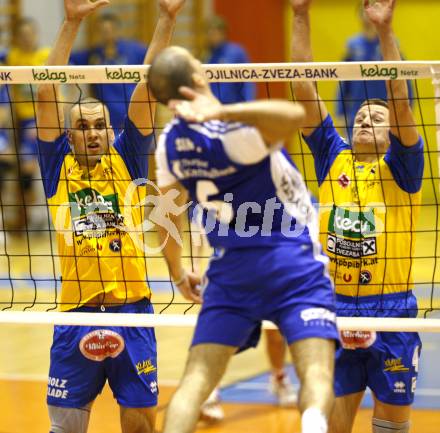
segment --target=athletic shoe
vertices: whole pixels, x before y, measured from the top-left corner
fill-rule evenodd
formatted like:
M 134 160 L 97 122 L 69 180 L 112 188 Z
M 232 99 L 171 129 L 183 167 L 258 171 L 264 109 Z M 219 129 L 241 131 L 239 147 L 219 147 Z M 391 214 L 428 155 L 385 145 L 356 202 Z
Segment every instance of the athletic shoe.
M 222 421 L 224 418 L 224 412 L 220 404 L 220 400 L 219 395 L 217 387 L 210 395 L 206 401 L 202 405 L 200 413 L 200 420 L 209 423 L 216 423 Z
M 296 404 L 298 399 L 297 394 L 292 385 L 288 376 L 284 374 L 278 377 L 271 375 L 269 387 L 270 392 L 275 395 L 277 400 L 277 404 L 282 407 L 291 407 Z

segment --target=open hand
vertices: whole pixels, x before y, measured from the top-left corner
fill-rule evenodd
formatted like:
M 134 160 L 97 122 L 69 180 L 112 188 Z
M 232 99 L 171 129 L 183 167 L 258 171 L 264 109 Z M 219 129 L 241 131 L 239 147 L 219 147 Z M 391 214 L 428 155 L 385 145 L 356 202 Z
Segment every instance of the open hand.
M 161 12 L 173 17 L 177 15 L 184 5 L 185 4 L 185 0 L 159 0 L 159 7 Z
M 65 18 L 72 21 L 81 20 L 99 8 L 110 4 L 110 0 L 64 0 Z
M 397 0 L 364 0 L 364 5 L 365 15 L 373 25 L 377 28 L 390 25 L 392 21 L 393 13 L 396 1 Z
M 295 13 L 302 12 L 306 12 L 309 10 L 312 0 L 290 0 L 291 5 L 293 10 Z
M 168 105 L 171 110 L 178 116 L 189 122 L 196 122 L 201 123 L 210 120 L 221 120 L 222 116 L 222 104 L 216 99 L 203 94 L 198 93 L 192 89 L 187 87 L 181 87 L 178 91 L 188 100 L 171 100 Z

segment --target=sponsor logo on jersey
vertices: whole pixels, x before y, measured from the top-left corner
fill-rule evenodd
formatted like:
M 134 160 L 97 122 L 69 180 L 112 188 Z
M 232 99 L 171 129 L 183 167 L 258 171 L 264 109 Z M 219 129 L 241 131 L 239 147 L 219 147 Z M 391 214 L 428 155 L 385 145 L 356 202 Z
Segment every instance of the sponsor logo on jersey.
M 153 363 L 151 359 L 150 359 L 143 361 L 139 362 L 136 364 L 136 368 L 138 373 L 138 375 L 145 374 L 149 374 L 157 370 L 156 366 Z
M 105 329 L 99 329 L 91 332 L 85 335 L 80 341 L 79 346 L 81 353 L 88 359 L 95 361 L 102 361 L 107 358 L 115 358 L 125 349 L 125 343 L 123 337 L 117 333 L 113 331 Z
M 359 284 L 364 285 L 366 285 L 370 283 L 372 279 L 372 273 L 367 270 L 363 270 L 360 272 L 359 279 Z
M 352 211 L 334 206 L 330 215 L 328 229 L 330 233 L 353 239 L 360 239 L 366 236 L 370 236 L 376 233 L 375 220 L 373 209 L 367 212 L 362 212 Z
M 340 256 L 354 258 L 360 258 L 365 256 L 372 255 L 376 254 L 376 238 L 374 237 L 362 240 L 361 241 L 346 239 L 329 234 L 327 238 L 327 251 L 335 254 Z
M 398 358 L 394 358 L 386 359 L 384 364 L 385 364 L 384 372 L 393 372 L 391 373 L 398 372 L 408 372 L 409 368 L 405 366 L 402 362 L 402 358 L 400 357 Z
M 402 381 L 398 381 L 394 383 L 394 393 L 398 393 L 402 394 L 406 393 L 406 386 L 404 382 Z
M 104 196 L 92 188 L 87 188 L 73 193 L 69 193 L 69 200 L 75 236 L 93 233 L 101 233 L 108 229 L 120 227 L 124 225 L 124 218 L 120 213 L 117 193 Z
M 341 339 L 341 343 L 344 349 L 352 350 L 359 349 L 365 349 L 373 345 L 377 337 L 376 332 L 372 331 L 341 331 L 340 334 Z
M 338 184 L 344 189 L 348 187 L 351 181 L 349 177 L 344 173 L 342 173 L 338 178 Z
M 112 239 L 109 244 L 109 247 L 112 252 L 120 252 L 122 248 L 122 243 L 120 239 L 118 238 L 114 238 L 116 239 Z
M 362 212 L 352 211 L 334 206 L 330 214 L 328 226 L 327 251 L 344 257 L 359 258 L 371 255 L 375 255 L 377 251 L 376 246 L 376 237 L 371 236 L 376 233 L 376 229 L 375 218 L 373 210 L 366 212 Z

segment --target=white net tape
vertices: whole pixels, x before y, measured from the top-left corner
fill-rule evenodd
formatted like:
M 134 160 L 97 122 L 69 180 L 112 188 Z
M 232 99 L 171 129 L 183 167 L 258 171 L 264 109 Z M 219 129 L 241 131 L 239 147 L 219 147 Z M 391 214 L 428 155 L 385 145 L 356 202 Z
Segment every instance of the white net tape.
M 432 79 L 435 89 L 435 97 L 437 136 L 437 145 L 440 146 L 440 61 L 418 62 L 306 63 L 204 65 L 205 72 L 210 82 L 276 82 L 310 81 L 383 80 L 410 79 Z M 0 84 L 25 84 L 29 85 L 42 83 L 75 84 L 145 83 L 149 66 L 80 66 L 44 67 L 0 67 Z M 75 313 L 20 311 L 0 311 L 0 324 L 12 323 L 74 325 L 162 327 L 191 327 L 195 325 L 197 316 L 193 314 L 157 314 L 145 315 L 113 313 Z M 337 318 L 338 326 L 341 330 L 411 331 L 428 332 L 440 332 L 440 319 L 374 318 L 357 317 L 353 318 Z M 264 321 L 264 328 L 275 328 L 272 323 Z
M 205 72 L 209 80 L 213 82 L 241 82 L 245 81 L 256 82 L 323 81 L 366 80 L 424 79 L 433 77 L 433 70 L 440 70 L 440 61 L 424 62 L 374 62 L 304 63 L 238 64 L 204 65 Z M 95 66 L 54 66 L 48 67 L 43 66 L 39 67 L 0 67 L 0 84 L 34 84 L 50 82 L 64 84 L 117 83 L 134 83 L 145 82 L 149 66 L 113 66 L 109 67 Z

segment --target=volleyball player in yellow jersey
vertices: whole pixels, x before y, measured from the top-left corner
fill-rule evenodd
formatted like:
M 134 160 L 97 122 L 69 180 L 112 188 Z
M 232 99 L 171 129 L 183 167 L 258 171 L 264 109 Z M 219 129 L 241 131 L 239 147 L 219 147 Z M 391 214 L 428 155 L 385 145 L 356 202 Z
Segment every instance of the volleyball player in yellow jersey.
M 406 81 L 396 80 L 387 83 L 388 102 L 380 100 L 366 100 L 355 117 L 352 148 L 339 136 L 323 102 L 319 97 L 315 83 L 305 82 L 295 83 L 295 97 L 306 107 L 306 119 L 303 134 L 314 156 L 316 173 L 320 187 L 320 227 L 322 244 L 330 258 L 332 275 L 336 286 L 338 314 L 342 316 L 357 316 L 414 317 L 417 313 L 417 304 L 413 293 L 412 258 L 414 253 L 415 227 L 421 201 L 421 182 L 423 175 L 423 142 L 416 129 L 408 98 Z M 335 380 L 336 405 L 330 424 L 330 433 L 349 433 L 352 429 L 355 415 L 367 386 L 372 390 L 374 398 L 373 433 L 408 433 L 410 406 L 413 401 L 421 344 L 417 333 L 342 332 L 342 347 L 337 353 Z M 391 24 L 396 0 L 365 1 L 364 6 L 365 14 L 377 30 L 384 60 L 401 60 Z M 309 12 L 311 0 L 291 0 L 294 13 L 293 42 L 293 61 L 312 61 L 310 37 Z
M 83 311 L 149 313 L 153 311 L 149 302 L 150 291 L 147 286 L 144 253 L 136 239 L 135 227 L 142 222 L 143 214 L 142 206 L 134 207 L 146 194 L 145 188 L 148 166 L 147 155 L 153 143 L 154 104 L 150 104 L 147 85 L 141 83 L 137 85 L 132 95 L 123 132 L 115 139 L 107 109 L 99 100 L 87 99 L 74 105 L 70 112 L 71 129 L 64 131 L 63 105 L 55 102 L 60 100 L 58 85 L 47 83 L 38 86 L 37 115 L 39 158 L 45 191 L 56 230 L 62 277 L 61 309 L 68 311 Z M 56 326 L 54 332 L 48 388 L 48 402 L 52 433 L 86 433 L 91 405 L 107 379 L 121 410 L 121 427 L 123 433 L 149 433 L 154 431 L 157 400 L 157 377 L 155 330 L 147 328 L 93 327 Z M 65 18 L 48 60 L 48 65 L 66 65 L 82 19 L 98 8 L 109 4 L 109 0 L 64 0 Z M 169 43 L 177 15 L 185 0 L 158 0 L 160 12 L 155 32 L 145 59 L 146 64 Z

